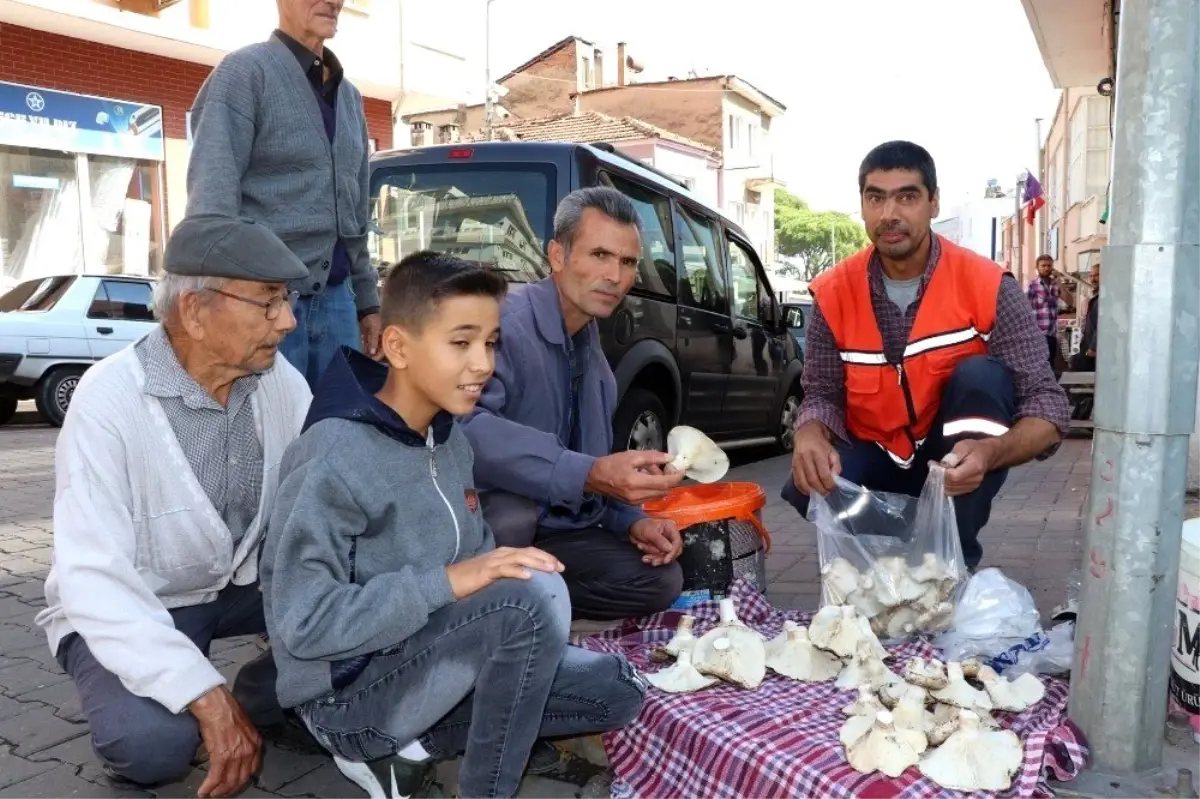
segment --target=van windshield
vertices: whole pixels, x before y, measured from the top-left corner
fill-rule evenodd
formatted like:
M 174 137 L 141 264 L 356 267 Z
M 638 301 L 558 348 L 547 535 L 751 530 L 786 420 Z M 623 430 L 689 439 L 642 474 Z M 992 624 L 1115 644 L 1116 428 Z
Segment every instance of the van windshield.
M 502 272 L 512 282 L 535 282 L 550 273 L 544 251 L 552 230 L 554 199 L 551 188 L 556 182 L 555 168 L 547 164 L 448 164 L 420 165 L 378 169 L 372 180 L 372 201 L 373 229 L 370 246 L 373 261 L 382 273 L 408 255 L 426 249 L 452 254 Z

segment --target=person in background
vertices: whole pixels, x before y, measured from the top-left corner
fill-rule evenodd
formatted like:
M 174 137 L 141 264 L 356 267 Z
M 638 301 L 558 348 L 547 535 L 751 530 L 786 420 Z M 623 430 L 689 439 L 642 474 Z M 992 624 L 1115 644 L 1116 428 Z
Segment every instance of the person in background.
M 187 214 L 213 213 L 254 218 L 275 232 L 307 266 L 308 272 L 288 285 L 301 296 L 295 310 L 298 325 L 281 346 L 281 353 L 314 385 L 339 346 L 359 347 L 375 358 L 379 343 L 378 278 L 367 251 L 368 205 L 368 137 L 361 94 L 344 76 L 341 62 L 323 43 L 335 35 L 344 0 L 277 0 L 279 27 L 266 42 L 250 45 L 225 56 L 204 82 L 192 109 L 193 142 L 187 175 Z
M 470 798 L 514 795 L 538 737 L 583 735 L 622 727 L 638 715 L 645 687 L 624 657 L 568 646 L 570 608 L 560 560 L 537 548 L 496 548 L 480 509 L 472 474 L 472 450 L 455 417 L 470 413 L 493 369 L 506 283 L 502 275 L 445 255 L 422 251 L 405 258 L 384 283 L 384 364 L 350 351 L 334 359 L 317 391 L 303 434 L 286 454 L 262 559 L 264 602 L 279 673 L 280 702 L 296 709 L 343 773 L 372 797 L 429 795 L 437 762 L 465 753 L 459 772 L 459 794 Z
M 1060 284 L 1054 273 L 1054 261 L 1051 256 L 1044 254 L 1037 258 L 1036 264 L 1037 276 L 1029 284 L 1026 291 L 1029 303 L 1033 310 L 1037 325 L 1044 335 L 1048 354 L 1048 360 L 1057 379 L 1059 373 L 1058 364 L 1060 349 L 1058 334 L 1059 299 L 1069 302 L 1074 301 L 1071 292 L 1064 286 Z
M 295 325 L 287 284 L 308 270 L 268 229 L 252 221 L 205 215 L 184 218 L 167 242 L 164 277 L 155 288 L 154 309 L 162 325 L 137 342 L 90 368 L 80 380 L 55 449 L 54 561 L 45 586 L 47 606 L 37 617 L 61 666 L 75 683 L 96 752 L 106 773 L 119 782 L 152 785 L 185 777 L 202 742 L 209 762 L 198 796 L 231 796 L 245 786 L 261 762 L 259 729 L 279 708 L 275 692 L 276 671 L 269 651 L 242 668 L 231 691 L 207 657 L 212 640 L 266 632 L 258 581 L 258 550 L 278 484 L 278 467 L 285 450 L 299 434 L 311 395 L 304 380 L 292 366 L 276 356 L 280 344 Z
M 828 495 L 837 476 L 871 490 L 919 496 L 931 462 L 944 463 L 946 492 L 953 497 L 964 557 L 972 569 L 983 558 L 978 533 L 989 520 L 992 502 L 1011 467 L 1052 454 L 1068 428 L 1068 403 L 1045 358 L 1044 337 L 1017 283 L 995 263 L 932 233 L 930 224 L 940 211 L 934 160 L 922 146 L 896 140 L 881 145 L 867 154 L 858 171 L 863 220 L 872 245 L 819 276 L 810 286 L 814 301 L 808 321 L 803 400 L 796 428 L 791 479 L 784 485 L 783 496 L 804 516 L 812 493 Z
M 1092 265 L 1089 274 L 1089 282 L 1092 288 L 1092 296 L 1089 301 L 1084 320 L 1079 350 L 1071 359 L 1070 367 L 1072 371 L 1094 372 L 1096 367 L 1097 328 L 1099 307 L 1100 275 L 1101 268 L 1099 263 Z
M 629 451 L 612 454 L 612 421 L 617 402 L 616 379 L 602 350 L 596 320 L 613 314 L 633 285 L 643 253 L 638 213 L 628 197 L 607 186 L 576 190 L 561 201 L 554 218 L 554 237 L 547 250 L 553 274 L 540 282 L 516 287 L 505 302 L 495 372 L 464 428 L 475 452 L 475 478 L 483 490 L 482 503 L 499 545 L 540 547 L 561 560 L 576 617 L 600 622 L 650 614 L 669 608 L 682 592 L 683 575 L 676 560 L 683 549 L 680 535 L 673 522 L 648 518 L 638 506 L 680 484 L 683 473 L 662 474 L 671 457 L 659 452 Z

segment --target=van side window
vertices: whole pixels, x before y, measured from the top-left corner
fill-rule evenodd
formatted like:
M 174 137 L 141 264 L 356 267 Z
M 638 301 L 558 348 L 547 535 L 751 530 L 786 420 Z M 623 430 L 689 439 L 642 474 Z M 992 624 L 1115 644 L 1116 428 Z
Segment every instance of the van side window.
M 717 243 L 718 237 L 716 226 L 710 221 L 692 210 L 677 204 L 676 223 L 678 227 L 684 270 L 679 282 L 679 300 L 682 304 L 723 315 L 729 314 L 728 293 L 723 262 Z
M 731 277 L 732 305 L 735 314 L 744 319 L 761 322 L 763 318 L 760 309 L 759 283 L 753 261 L 744 247 L 734 240 L 729 240 L 728 245 Z M 765 300 L 770 301 L 769 295 Z
M 634 288 L 673 298 L 676 292 L 676 267 L 673 231 L 669 198 L 625 178 L 607 173 L 601 173 L 600 181 L 625 194 L 634 204 L 642 225 L 642 243 L 643 251 Z

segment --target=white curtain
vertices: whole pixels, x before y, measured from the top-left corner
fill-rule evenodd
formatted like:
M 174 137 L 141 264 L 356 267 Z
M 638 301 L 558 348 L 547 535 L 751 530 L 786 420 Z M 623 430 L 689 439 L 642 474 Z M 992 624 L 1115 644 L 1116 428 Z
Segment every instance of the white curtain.
M 87 256 L 86 273 L 119 273 L 123 271 L 124 261 L 122 227 L 122 218 L 130 184 L 137 162 L 132 159 L 106 158 L 92 158 L 89 162 L 91 193 L 91 212 L 87 216 L 86 236 L 87 246 L 85 250 Z
M 38 210 L 30 216 L 23 229 L 19 232 L 17 244 L 4 268 L 5 275 L 17 283 L 59 274 L 74 273 L 83 259 L 80 225 L 78 182 L 76 178 L 63 179 L 57 191 L 42 191 Z

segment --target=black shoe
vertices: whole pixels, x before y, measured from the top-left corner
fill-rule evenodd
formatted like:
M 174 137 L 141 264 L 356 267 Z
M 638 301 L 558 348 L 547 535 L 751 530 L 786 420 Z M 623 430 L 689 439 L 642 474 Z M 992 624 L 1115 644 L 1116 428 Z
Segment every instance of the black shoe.
M 413 799 L 428 797 L 447 797 L 444 788 L 436 781 L 436 763 L 433 759 L 417 762 L 396 755 L 391 757 L 369 762 L 354 762 L 334 756 L 335 764 L 342 775 L 365 791 L 371 799 Z
M 559 769 L 562 756 L 561 750 L 543 739 L 538 739 L 531 750 L 525 773 L 538 776 L 553 773 Z

